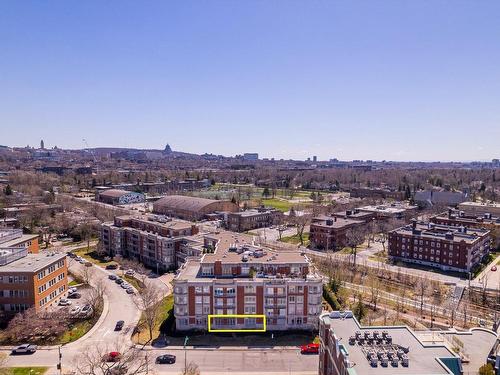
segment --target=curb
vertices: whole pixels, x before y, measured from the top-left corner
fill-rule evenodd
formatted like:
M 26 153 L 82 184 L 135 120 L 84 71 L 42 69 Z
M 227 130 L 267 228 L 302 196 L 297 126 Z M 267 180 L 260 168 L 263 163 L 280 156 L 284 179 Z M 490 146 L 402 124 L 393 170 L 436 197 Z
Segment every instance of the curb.
M 186 346 L 186 349 L 182 346 L 175 346 L 155 347 L 147 346 L 143 348 L 143 345 L 135 344 L 132 346 L 136 349 L 147 351 L 151 351 L 162 350 L 162 351 L 169 350 L 175 351 L 194 350 L 200 350 L 213 351 L 217 350 L 226 351 L 267 351 L 271 350 L 276 351 L 297 351 L 301 349 L 298 346 L 294 347 L 269 347 L 271 346 L 263 347 L 237 347 L 221 346 L 217 347 L 209 346 Z

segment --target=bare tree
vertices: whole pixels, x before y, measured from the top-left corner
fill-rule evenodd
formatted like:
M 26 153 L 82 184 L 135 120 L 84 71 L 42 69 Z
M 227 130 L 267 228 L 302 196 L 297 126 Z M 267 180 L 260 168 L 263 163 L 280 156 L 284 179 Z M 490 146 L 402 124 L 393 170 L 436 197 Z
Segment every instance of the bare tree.
M 351 253 L 353 256 L 353 265 L 355 268 L 356 264 L 357 254 L 357 248 L 362 245 L 365 239 L 365 235 L 364 231 L 360 228 L 359 227 L 355 227 L 350 229 L 346 232 L 346 236 L 345 243 L 346 245 L 351 248 Z
M 425 278 L 421 278 L 417 281 L 416 288 L 416 292 L 420 299 L 420 315 L 423 315 L 424 298 L 426 295 L 428 288 L 429 281 Z
M 370 285 L 371 302 L 373 305 L 373 310 L 376 311 L 377 309 L 377 305 L 380 295 L 380 282 L 377 276 L 375 275 L 371 278 Z
M 85 284 L 89 285 L 95 274 L 93 267 L 91 267 L 83 266 L 79 274 L 84 284 Z
M 158 318 L 161 313 L 161 299 L 163 296 L 163 292 L 158 286 L 151 282 L 146 282 L 138 295 L 138 298 L 134 300 L 137 307 L 139 309 L 143 312 L 143 321 L 147 328 L 149 332 L 149 340 L 153 340 L 153 332 L 158 324 Z
M 200 375 L 200 373 L 201 373 L 197 364 L 193 362 L 189 362 L 186 367 L 181 374 L 184 375 Z
M 295 224 L 297 231 L 297 236 L 299 237 L 300 243 L 302 246 L 304 244 L 303 237 L 304 231 L 306 226 L 310 224 L 311 219 L 311 215 L 309 214 L 304 214 L 300 215 L 297 215 L 293 217 L 293 223 Z
M 106 285 L 103 279 L 99 279 L 95 282 L 94 282 L 87 294 L 87 298 L 84 302 L 92 307 L 92 314 L 96 314 L 101 311 L 103 306 L 104 300 L 104 295 L 106 291 Z
M 93 345 L 82 350 L 80 355 L 75 360 L 75 367 L 79 375 L 107 375 L 112 374 L 121 375 L 123 374 L 134 375 L 153 374 L 153 365 L 152 356 L 134 347 L 130 347 L 124 344 L 117 344 L 111 345 Z M 110 355 L 113 352 L 117 353 L 111 360 Z

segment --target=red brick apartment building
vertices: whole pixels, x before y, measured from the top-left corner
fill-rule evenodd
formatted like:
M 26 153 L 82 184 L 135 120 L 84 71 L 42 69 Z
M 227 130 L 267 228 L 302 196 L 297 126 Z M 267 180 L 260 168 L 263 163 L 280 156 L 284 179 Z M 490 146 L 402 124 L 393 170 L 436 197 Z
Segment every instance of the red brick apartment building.
M 485 213 L 478 215 L 468 214 L 463 211 L 458 210 L 450 208 L 448 211 L 432 217 L 430 219 L 431 222 L 437 224 L 453 226 L 463 226 L 469 228 L 486 228 L 493 231 L 500 228 L 500 217 L 494 216 L 490 213 Z
M 366 224 L 365 219 L 353 219 L 340 216 L 328 216 L 323 215 L 313 218 L 310 227 L 310 231 L 309 238 L 311 247 L 320 250 L 335 250 L 342 249 L 345 245 L 347 231 L 352 228 Z M 368 214 L 372 217 L 373 217 L 373 214 Z
M 65 254 L 29 254 L 27 248 L 0 248 L 0 309 L 5 315 L 10 315 L 27 309 L 33 307 L 37 310 L 43 309 L 53 304 L 66 294 L 68 282 L 67 279 L 67 264 Z
M 209 313 L 219 315 L 211 320 L 211 328 L 216 329 L 244 330 L 251 329 L 263 329 L 263 318 L 251 315 L 265 315 L 267 330 L 306 329 L 316 328 L 321 310 L 322 286 L 321 278 L 311 273 L 308 258 L 297 251 L 275 251 L 251 244 L 253 237 L 224 231 L 218 233 L 205 235 L 203 239 L 203 247 L 211 250 L 199 259 L 189 259 L 174 280 L 174 305 L 177 330 L 207 330 Z M 244 318 L 227 316 L 235 314 L 250 314 Z
M 120 256 L 136 260 L 151 268 L 161 271 L 166 271 L 177 267 L 189 256 L 196 256 L 201 254 L 201 249 L 189 245 L 193 242 L 188 238 L 198 233 L 198 227 L 193 224 L 151 215 L 147 217 L 119 216 L 115 218 L 113 223 L 104 223 L 101 227 L 101 241 L 106 251 L 112 256 Z
M 469 272 L 490 252 L 491 238 L 488 229 L 460 227 L 429 223 L 418 222 L 414 219 L 411 224 L 395 229 L 389 233 L 389 256 L 394 260 L 420 264 L 441 269 L 447 271 Z
M 242 232 L 254 229 L 268 227 L 279 223 L 283 217 L 283 212 L 273 208 L 259 208 L 257 209 L 250 209 L 245 211 L 229 213 L 227 219 L 227 228 L 232 231 L 238 232 Z

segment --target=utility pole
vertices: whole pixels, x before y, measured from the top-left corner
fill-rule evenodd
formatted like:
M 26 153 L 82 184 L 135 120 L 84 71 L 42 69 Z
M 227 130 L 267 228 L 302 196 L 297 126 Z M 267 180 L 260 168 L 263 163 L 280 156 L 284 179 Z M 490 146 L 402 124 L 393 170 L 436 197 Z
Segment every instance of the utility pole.
M 62 359 L 61 346 L 59 346 L 58 349 L 58 357 L 59 361 L 57 367 L 59 370 L 59 374 L 62 375 Z
M 186 335 L 184 342 L 184 352 L 185 356 L 184 361 L 185 359 L 184 368 L 184 375 L 188 374 L 187 373 L 187 351 L 186 346 L 189 339 L 188 335 L 187 337 Z

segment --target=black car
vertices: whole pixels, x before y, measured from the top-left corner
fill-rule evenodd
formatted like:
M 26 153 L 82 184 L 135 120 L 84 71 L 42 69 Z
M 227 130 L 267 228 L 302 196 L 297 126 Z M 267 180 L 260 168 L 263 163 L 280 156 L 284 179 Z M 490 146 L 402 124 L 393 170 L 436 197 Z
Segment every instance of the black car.
M 122 320 L 119 321 L 118 320 L 115 326 L 115 331 L 119 331 L 122 330 L 122 329 L 124 325 L 124 321 Z
M 176 355 L 166 354 L 157 357 L 155 363 L 158 364 L 172 364 L 176 362 Z
M 118 269 L 118 265 L 116 264 L 109 264 L 108 266 L 107 264 L 105 268 L 108 270 L 114 270 Z
M 76 292 L 75 293 L 69 294 L 67 298 L 72 299 L 77 299 L 81 298 L 81 294 Z
M 118 278 L 114 281 L 118 284 L 121 284 L 125 281 L 123 279 L 119 278 Z
M 116 280 L 118 277 L 116 275 L 112 274 L 107 277 L 111 280 Z

